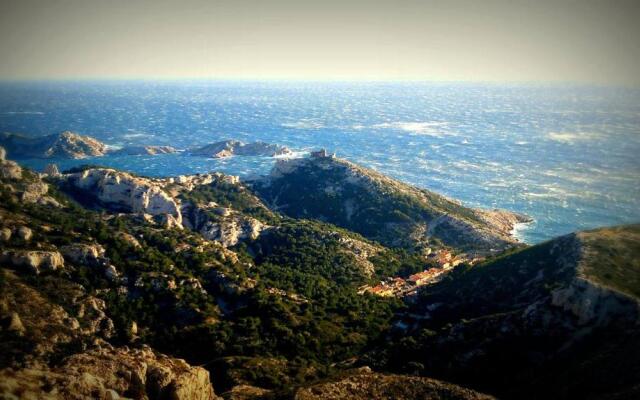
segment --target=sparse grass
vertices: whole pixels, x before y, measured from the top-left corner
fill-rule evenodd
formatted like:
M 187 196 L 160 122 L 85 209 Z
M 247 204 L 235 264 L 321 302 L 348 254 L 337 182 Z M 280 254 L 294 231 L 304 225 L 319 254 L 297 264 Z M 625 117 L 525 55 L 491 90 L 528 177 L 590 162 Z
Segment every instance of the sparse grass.
M 579 237 L 584 245 L 584 255 L 581 266 L 584 274 L 595 281 L 606 286 L 613 288 L 640 299 L 640 224 L 606 228 L 580 233 Z

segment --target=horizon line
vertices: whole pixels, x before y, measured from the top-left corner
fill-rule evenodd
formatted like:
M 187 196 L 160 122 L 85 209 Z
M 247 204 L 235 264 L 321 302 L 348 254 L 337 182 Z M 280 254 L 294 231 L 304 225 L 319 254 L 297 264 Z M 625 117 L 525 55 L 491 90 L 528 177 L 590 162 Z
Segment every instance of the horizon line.
M 129 77 L 58 77 L 6 78 L 0 77 L 0 84 L 13 83 L 86 83 L 94 82 L 98 83 L 119 82 L 211 82 L 284 83 L 307 83 L 348 84 L 369 84 L 376 83 L 383 84 L 387 83 L 392 84 L 474 84 L 497 85 L 532 86 L 572 86 L 617 88 L 640 89 L 640 83 L 614 83 L 554 80 L 509 80 L 455 79 L 415 79 L 411 78 L 401 79 L 380 79 L 334 78 L 287 78 L 265 77 L 218 77 L 158 76 L 142 77 L 133 76 Z

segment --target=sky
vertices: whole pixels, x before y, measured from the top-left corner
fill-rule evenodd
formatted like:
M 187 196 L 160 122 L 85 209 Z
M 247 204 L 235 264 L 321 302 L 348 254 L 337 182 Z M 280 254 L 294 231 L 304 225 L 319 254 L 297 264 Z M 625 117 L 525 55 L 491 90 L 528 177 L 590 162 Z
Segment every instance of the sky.
M 480 81 L 503 82 L 564 82 L 639 86 L 640 77 L 640 0 L 523 1 L 519 0 L 452 0 L 448 1 L 412 0 L 315 0 L 181 0 L 0 0 L 0 79 L 158 79 L 203 78 L 212 79 Z

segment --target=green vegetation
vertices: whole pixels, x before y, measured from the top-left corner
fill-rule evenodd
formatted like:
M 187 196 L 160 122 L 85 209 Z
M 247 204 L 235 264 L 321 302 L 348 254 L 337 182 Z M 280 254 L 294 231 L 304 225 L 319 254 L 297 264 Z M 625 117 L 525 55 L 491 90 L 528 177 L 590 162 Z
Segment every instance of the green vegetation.
M 457 248 L 465 251 L 474 246 L 478 246 L 478 242 L 469 238 L 453 225 L 443 224 L 432 231 L 428 238 L 424 229 L 436 218 L 445 214 L 468 225 L 469 231 L 475 226 L 488 226 L 473 210 L 435 193 L 415 188 L 384 176 L 374 171 L 365 169 L 338 159 L 311 159 L 298 163 L 281 177 L 272 177 L 267 184 L 256 183 L 255 189 L 266 202 L 292 218 L 311 218 L 331 223 L 362 235 L 390 247 L 420 250 L 427 246 L 440 247 L 444 245 Z M 496 243 L 489 246 L 498 248 L 505 244 L 496 236 Z
M 640 225 L 631 225 L 598 229 L 580 233 L 578 236 L 582 244 L 583 259 L 581 264 L 583 273 L 593 280 L 606 286 L 614 288 L 640 299 Z
M 279 216 L 264 206 L 261 201 L 250 192 L 243 186 L 229 183 L 220 180 L 217 180 L 208 185 L 197 186 L 191 191 L 182 193 L 180 196 L 184 201 L 190 201 L 199 204 L 205 204 L 210 202 L 214 202 L 223 207 L 232 208 L 245 214 L 253 217 L 264 223 L 271 224 L 275 224 L 280 220 Z
M 146 343 L 165 353 L 186 358 L 191 364 L 204 364 L 211 369 L 215 381 L 231 386 L 240 382 L 276 389 L 285 389 L 301 383 L 329 376 L 340 369 L 341 363 L 356 358 L 388 329 L 395 312 L 404 306 L 399 300 L 357 295 L 357 288 L 382 276 L 367 277 L 353 254 L 341 244 L 340 238 L 345 237 L 382 249 L 373 261 L 378 274 L 415 270 L 422 267 L 417 259 L 400 252 L 391 251 L 343 229 L 315 221 L 284 219 L 267 209 L 250 193 L 234 185 L 217 183 L 199 188 L 183 196 L 183 201 L 216 202 L 277 225 L 255 241 L 241 244 L 234 249 L 238 262 L 219 245 L 207 243 L 197 234 L 187 230 L 163 229 L 135 215 L 113 215 L 103 208 L 86 209 L 93 201 L 90 194 L 62 185 L 49 193 L 64 206 L 55 208 L 34 204 L 17 204 L 8 191 L 3 190 L 1 208 L 14 213 L 12 218 L 26 222 L 35 231 L 31 244 L 14 239 L 7 245 L 13 248 L 30 248 L 35 241 L 44 249 L 79 243 L 98 243 L 106 249 L 106 256 L 119 272 L 123 280 L 111 281 L 93 266 L 68 264 L 63 271 L 46 273 L 29 281 L 36 290 L 45 291 L 42 277 L 50 276 L 82 285 L 88 293 L 105 300 L 107 314 L 114 321 L 117 334 L 112 343 L 135 345 Z M 47 290 L 47 295 L 60 305 L 66 301 L 55 291 Z M 134 320 L 139 327 L 135 341 L 128 329 Z M 203 287 L 184 283 L 195 280 Z

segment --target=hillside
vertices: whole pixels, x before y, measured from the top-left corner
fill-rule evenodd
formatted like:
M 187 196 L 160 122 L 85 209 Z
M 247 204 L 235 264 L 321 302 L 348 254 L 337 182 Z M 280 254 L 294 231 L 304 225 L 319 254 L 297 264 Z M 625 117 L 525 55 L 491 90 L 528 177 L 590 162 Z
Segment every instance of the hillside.
M 32 393 L 39 396 L 64 397 L 71 393 L 135 397 L 145 394 L 152 398 L 160 393 L 171 398 L 194 399 L 192 390 L 241 393 L 251 386 L 260 393 L 291 392 L 298 386 L 337 374 L 388 328 L 395 309 L 403 307 L 398 300 L 357 295 L 358 286 L 405 268 L 421 268 L 413 257 L 385 248 L 341 228 L 313 221 L 287 219 L 269 210 L 234 177 L 212 174 L 151 179 L 110 169 L 80 168 L 44 178 L 10 161 L 0 159 L 0 262 L 2 361 L 0 368 L 3 394 Z M 243 235 L 243 220 L 264 226 L 255 236 Z M 147 376 L 138 366 L 148 365 Z M 174 388 L 187 385 L 176 394 Z
M 344 399 L 359 400 L 379 399 L 384 400 L 432 400 L 444 398 L 454 400 L 491 400 L 493 397 L 441 381 L 422 377 L 373 373 L 366 367 L 354 371 L 350 371 L 344 375 L 333 380 L 316 384 L 307 388 L 303 388 L 296 393 L 295 400 L 340 400 Z
M 508 250 L 475 265 L 460 264 L 437 283 L 424 286 L 416 297 L 381 297 L 359 291 L 390 276 L 408 276 L 433 265 L 422 254 L 382 243 L 329 222 L 281 215 L 237 177 L 214 173 L 152 179 L 113 169 L 86 166 L 46 176 L 0 158 L 0 393 L 57 398 L 101 397 L 162 398 L 310 398 L 487 398 L 479 392 L 510 398 L 628 398 L 638 393 L 639 361 L 638 249 L 640 225 L 617 227 L 567 235 L 536 246 L 516 248 L 506 239 Z M 454 214 L 480 225 L 486 214 L 338 160 L 295 161 L 327 163 L 327 170 L 340 176 L 347 168 L 368 184 L 351 189 L 378 208 L 395 206 L 399 197 L 411 205 L 403 208 L 425 225 L 427 211 Z M 309 172 L 322 175 L 314 164 Z M 500 214 L 508 222 L 510 214 Z
M 416 304 L 396 322 L 403 327 L 393 335 L 400 344 L 388 350 L 388 363 L 406 372 L 409 365 L 418 372 L 458 382 L 505 397 L 532 398 L 549 396 L 553 393 L 567 393 L 567 397 L 606 398 L 625 398 L 638 391 L 640 355 L 637 350 L 639 343 L 640 303 L 636 294 L 638 275 L 637 261 L 640 257 L 639 224 L 572 234 L 491 260 L 474 268 L 460 267 L 445 280 L 424 290 Z
M 268 178 L 255 183 L 254 188 L 271 207 L 292 217 L 320 219 L 359 233 L 366 237 L 392 247 L 401 247 L 409 249 L 420 249 L 445 246 L 470 253 L 487 254 L 515 246 L 518 242 L 509 234 L 515 223 L 529 221 L 526 217 L 504 211 L 489 211 L 473 209 L 438 194 L 411 186 L 385 176 L 377 172 L 331 156 L 315 155 L 309 158 L 279 161 Z

